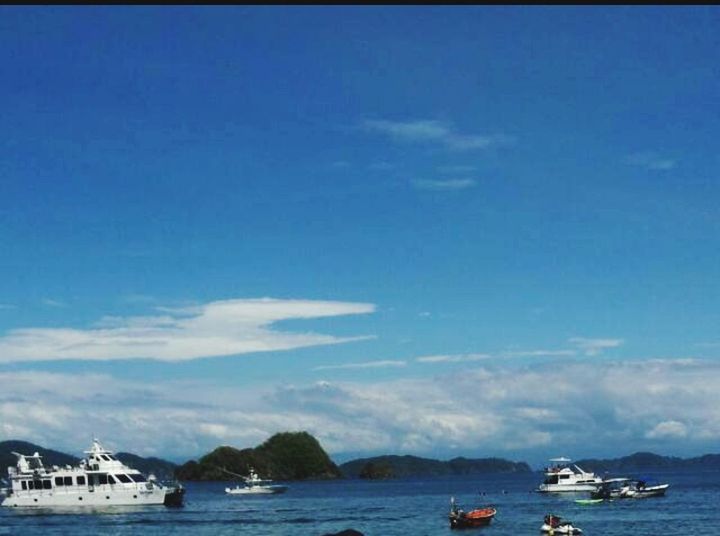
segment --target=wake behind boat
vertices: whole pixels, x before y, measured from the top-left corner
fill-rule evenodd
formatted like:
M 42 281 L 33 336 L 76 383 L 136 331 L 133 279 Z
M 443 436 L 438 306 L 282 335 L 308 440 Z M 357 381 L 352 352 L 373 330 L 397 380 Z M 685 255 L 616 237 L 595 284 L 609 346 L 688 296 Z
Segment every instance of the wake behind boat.
M 578 466 L 574 464 L 570 466 L 570 458 L 560 457 L 550 459 L 551 464 L 545 470 L 546 477 L 544 481 L 537 489 L 538 492 L 580 492 L 595 491 L 602 482 L 602 478 L 591 472 L 586 472 Z
M 235 488 L 225 488 L 225 493 L 233 495 L 258 494 L 276 494 L 283 493 L 289 488 L 283 485 L 271 484 L 272 480 L 259 478 L 258 474 L 250 467 L 248 476 L 236 475 L 244 479 L 244 486 L 237 485 Z
M 31 456 L 13 452 L 17 459 L 17 466 L 8 468 L 10 487 L 0 505 L 7 507 L 29 507 L 33 508 L 144 505 L 181 506 L 185 490 L 180 484 L 165 485 L 158 482 L 152 476 L 147 478 L 140 472 L 125 465 L 95 439 L 90 450 L 84 452 L 88 455 L 76 468 L 69 465 L 63 467 L 53 466 L 49 469 L 43 465 L 40 454 L 36 452 Z

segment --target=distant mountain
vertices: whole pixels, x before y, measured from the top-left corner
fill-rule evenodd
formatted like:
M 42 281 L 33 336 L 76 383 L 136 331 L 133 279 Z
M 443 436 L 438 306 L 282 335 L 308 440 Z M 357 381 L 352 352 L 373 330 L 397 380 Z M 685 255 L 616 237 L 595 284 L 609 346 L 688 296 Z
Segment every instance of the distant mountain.
M 351 478 L 367 478 L 371 479 L 416 476 L 464 475 L 468 474 L 532 472 L 530 468 L 525 462 L 514 462 L 497 458 L 469 459 L 462 457 L 455 458 L 448 461 L 444 461 L 407 455 L 403 456 L 391 455 L 384 455 L 375 457 L 353 460 L 340 465 L 340 469 L 345 476 Z
M 263 478 L 280 480 L 328 479 L 339 478 L 342 474 L 314 437 L 306 432 L 287 432 L 276 434 L 259 446 L 254 448 L 237 449 L 229 446 L 222 446 L 203 456 L 197 461 L 190 461 L 177 468 L 175 472 L 176 477 L 181 480 L 237 480 L 239 475 L 247 475 L 251 466 Z
M 688 470 L 699 469 L 716 471 L 720 469 L 720 454 L 710 454 L 697 457 L 684 459 L 679 457 L 663 456 L 647 452 L 639 452 L 631 455 L 614 459 L 584 459 L 576 462 L 581 468 L 598 473 L 628 473 L 652 470 Z
M 152 473 L 160 480 L 168 480 L 174 478 L 174 474 L 177 464 L 155 457 L 144 458 L 134 454 L 121 452 L 114 454 L 122 463 L 147 475 Z
M 0 441 L 0 477 L 4 478 L 7 474 L 7 467 L 11 466 L 15 468 L 17 461 L 17 457 L 11 453 L 16 452 L 26 455 L 31 455 L 37 452 L 42 456 L 42 461 L 45 466 L 51 466 L 56 465 L 61 466 L 68 465 L 74 465 L 79 462 L 79 458 L 57 451 L 45 448 L 26 441 L 14 440 Z
M 11 453 L 15 451 L 21 454 L 31 455 L 37 452 L 42 456 L 43 465 L 47 467 L 70 465 L 76 465 L 81 459 L 71 455 L 39 446 L 28 442 L 16 440 L 0 441 L 0 477 L 4 478 L 7 473 L 5 469 L 9 466 L 16 467 L 17 457 Z M 118 453 L 114 455 L 125 464 L 146 474 L 153 473 L 160 479 L 172 478 L 176 464 L 157 458 L 145 458 L 129 453 Z

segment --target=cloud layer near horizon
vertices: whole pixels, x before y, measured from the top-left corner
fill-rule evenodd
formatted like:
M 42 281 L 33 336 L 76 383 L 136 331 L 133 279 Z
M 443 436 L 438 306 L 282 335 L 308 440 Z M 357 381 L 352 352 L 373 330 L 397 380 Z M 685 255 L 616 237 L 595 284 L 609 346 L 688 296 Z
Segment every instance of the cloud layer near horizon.
M 225 300 L 181 308 L 156 308 L 159 316 L 105 317 L 92 328 L 84 329 L 62 328 L 26 328 L 13 330 L 0 339 L 0 362 L 78 359 L 83 360 L 104 360 L 146 358 L 173 361 L 256 352 L 285 350 L 310 346 L 334 344 L 362 339 L 367 337 L 338 337 L 307 332 L 296 333 L 272 329 L 272 325 L 279 321 L 372 313 L 375 309 L 374 304 L 327 301 L 262 299 Z
M 630 449 L 657 448 L 671 452 L 720 440 L 720 365 L 710 361 L 678 360 L 654 360 L 630 362 L 581 362 L 560 367 L 551 363 L 522 368 L 482 367 L 447 373 L 434 378 L 377 381 L 368 383 L 322 381 L 300 385 L 238 388 L 205 381 L 171 381 L 158 385 L 89 374 L 76 375 L 29 371 L 0 373 L 0 439 L 22 439 L 75 452 L 84 449 L 83 438 L 67 434 L 67 430 L 92 430 L 113 448 L 166 457 L 197 456 L 224 443 L 238 447 L 255 446 L 276 432 L 302 429 L 313 433 L 330 453 L 384 452 L 424 454 L 453 451 L 461 454 L 486 451 L 520 459 L 530 448 L 554 453 L 561 444 L 564 451 L 576 451 L 589 445 L 615 445 L 619 454 L 628 454 Z

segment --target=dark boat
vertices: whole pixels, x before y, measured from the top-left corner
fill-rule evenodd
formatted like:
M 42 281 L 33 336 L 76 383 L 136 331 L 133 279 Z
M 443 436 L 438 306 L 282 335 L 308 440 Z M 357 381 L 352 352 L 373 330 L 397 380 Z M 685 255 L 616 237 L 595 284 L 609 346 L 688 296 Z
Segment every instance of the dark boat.
M 670 484 L 648 485 L 646 480 L 623 478 L 614 478 L 606 480 L 600 485 L 596 491 L 591 493 L 591 498 L 596 499 L 613 499 L 636 498 L 661 497 L 664 496 Z
M 496 513 L 496 509 L 491 507 L 480 508 L 465 512 L 456 505 L 454 498 L 451 498 L 451 509 L 449 515 L 450 528 L 455 529 L 481 527 L 489 525 Z

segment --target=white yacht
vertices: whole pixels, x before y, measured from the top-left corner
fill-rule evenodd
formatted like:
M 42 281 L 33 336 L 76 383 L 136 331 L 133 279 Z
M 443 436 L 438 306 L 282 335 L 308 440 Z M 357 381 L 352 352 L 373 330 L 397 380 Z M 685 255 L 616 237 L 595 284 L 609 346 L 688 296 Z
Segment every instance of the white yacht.
M 564 457 L 550 459 L 550 465 L 545 470 L 545 480 L 538 488 L 538 492 L 578 492 L 595 491 L 603 481 L 602 478 L 591 472 L 586 472 L 578 466 L 574 464 L 570 465 L 571 459 Z
M 164 485 L 156 481 L 152 475 L 148 478 L 138 471 L 126 466 L 107 450 L 95 439 L 90 450 L 86 451 L 87 457 L 74 467 L 69 465 L 45 467 L 39 454 L 25 455 L 13 452 L 17 459 L 17 467 L 8 467 L 10 486 L 6 491 L 0 506 L 11 507 L 67 507 L 135 505 L 154 505 L 181 506 L 185 490 L 180 484 Z
M 225 492 L 232 495 L 243 494 L 276 494 L 285 492 L 287 490 L 287 486 L 270 484 L 271 480 L 260 479 L 257 473 L 250 467 L 248 477 L 242 477 L 244 480 L 245 486 L 238 485 L 234 488 L 225 488 Z

